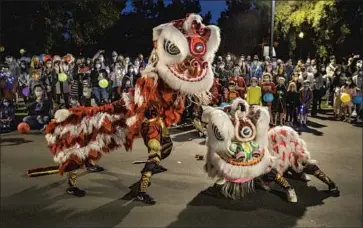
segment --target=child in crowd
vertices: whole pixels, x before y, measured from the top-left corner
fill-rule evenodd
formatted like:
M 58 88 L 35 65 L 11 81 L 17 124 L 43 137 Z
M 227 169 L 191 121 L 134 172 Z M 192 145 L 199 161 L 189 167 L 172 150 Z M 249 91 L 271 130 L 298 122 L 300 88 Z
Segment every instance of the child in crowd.
M 300 120 L 300 124 L 306 127 L 307 125 L 307 121 L 309 110 L 313 97 L 312 89 L 310 87 L 310 82 L 309 80 L 305 80 L 303 83 L 303 88 L 300 89 L 300 106 L 299 110 Z
M 30 127 L 33 130 L 44 130 L 46 126 L 50 120 L 51 105 L 50 100 L 46 99 L 45 92 L 42 85 L 38 84 L 34 86 L 34 99 L 29 99 L 28 104 L 27 102 L 28 115 L 23 120 L 23 122 L 27 123 Z
M 81 102 L 82 106 L 91 106 L 92 89 L 90 75 L 89 73 L 84 73 L 82 76 L 82 80 L 81 78 L 82 83 L 81 88 L 82 86 L 82 91 Z
M 274 125 L 277 125 L 277 120 L 279 117 L 280 123 L 280 125 L 283 125 L 284 123 L 285 118 L 286 114 L 285 106 L 286 92 L 285 82 L 285 78 L 281 77 L 280 76 L 278 80 L 278 84 L 276 87 L 276 93 L 274 97 L 275 97 L 273 102 L 272 111 L 274 114 Z
M 1 131 L 6 130 L 10 130 L 15 119 L 15 109 L 11 101 L 5 98 L 4 97 L 2 101 L 0 104 L 0 129 Z
M 342 104 L 342 108 L 344 117 L 344 121 L 351 122 L 351 117 L 353 105 L 352 98 L 357 95 L 356 85 L 353 83 L 352 78 L 347 78 L 346 81 L 345 85 L 343 85 L 341 89 L 341 93 L 346 93 L 350 95 L 351 99 L 349 102 L 343 103 Z M 345 115 L 348 114 L 348 117 Z
M 340 98 L 341 96 L 341 89 L 340 87 L 336 87 L 334 90 L 333 108 L 334 114 L 335 119 L 339 120 L 341 116 L 340 117 L 341 113 L 341 105 L 342 103 Z
M 258 80 L 256 77 L 252 77 L 250 81 L 251 81 L 251 85 L 247 90 L 247 103 L 250 105 L 261 105 L 262 103 L 262 92 L 261 87 L 258 86 Z
M 269 73 L 264 73 L 262 77 L 261 86 L 262 92 L 262 96 L 269 93 L 273 95 L 276 93 L 276 89 L 275 84 L 271 81 L 273 81 L 273 78 L 271 74 Z M 271 106 L 272 108 L 272 102 L 267 102 L 263 100 L 263 106 L 267 106 L 271 117 L 273 116 L 272 113 Z M 271 121 L 270 124 L 273 124 L 273 118 L 271 118 L 270 121 Z
M 70 92 L 70 103 L 72 107 L 76 107 L 76 106 L 80 105 L 81 95 L 82 87 L 81 89 L 82 84 L 81 81 L 82 77 L 82 73 L 76 73 L 73 78 L 73 79 Z
M 294 72 L 293 74 L 292 81 L 291 79 L 290 83 L 293 82 L 295 83 L 297 91 L 301 91 L 300 90 L 302 86 L 302 82 L 300 78 L 299 80 L 299 74 L 298 72 Z
M 287 116 L 287 120 L 286 120 L 288 125 L 292 126 L 292 125 L 297 123 L 297 117 L 298 109 L 300 102 L 299 91 L 298 93 L 297 87 L 295 82 L 290 82 L 286 95 L 286 102 Z

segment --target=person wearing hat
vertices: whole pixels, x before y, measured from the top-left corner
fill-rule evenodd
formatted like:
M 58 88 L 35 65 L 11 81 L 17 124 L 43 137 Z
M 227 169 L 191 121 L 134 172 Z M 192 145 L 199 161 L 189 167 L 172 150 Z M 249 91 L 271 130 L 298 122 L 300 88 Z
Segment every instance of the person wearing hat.
M 261 87 L 258 86 L 258 80 L 256 77 L 252 77 L 254 78 L 251 78 L 251 86 L 248 87 L 247 92 L 247 103 L 252 106 L 253 105 L 262 105 L 262 92 Z
M 229 103 L 231 104 L 235 99 L 239 97 L 239 94 L 237 90 L 236 92 L 236 88 L 237 86 L 235 81 L 231 80 L 232 81 L 229 81 L 227 97 L 225 97 L 225 100 Z
M 313 93 L 311 88 L 310 87 L 310 81 L 308 80 L 304 80 L 303 84 L 303 88 L 300 89 L 300 104 L 301 104 L 299 109 L 300 123 L 301 125 L 306 127 L 309 110 L 311 103 L 313 99 Z
M 235 89 L 239 94 L 239 97 L 244 98 L 247 90 L 247 86 L 244 79 L 242 75 L 241 68 L 237 66 L 233 68 L 233 75 L 229 78 L 229 82 L 234 81 L 236 86 Z

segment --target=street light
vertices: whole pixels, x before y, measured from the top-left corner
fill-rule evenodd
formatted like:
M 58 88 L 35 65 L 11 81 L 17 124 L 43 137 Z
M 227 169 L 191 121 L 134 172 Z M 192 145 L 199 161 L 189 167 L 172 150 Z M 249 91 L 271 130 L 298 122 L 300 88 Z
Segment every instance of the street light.
M 270 38 L 269 55 L 272 59 L 273 55 L 273 51 L 274 29 L 274 23 L 275 7 L 275 0 L 272 0 L 271 5 L 271 23 Z
M 300 32 L 298 36 L 301 40 L 302 39 L 304 38 L 304 33 L 302 32 Z M 302 58 L 302 46 L 300 46 L 300 58 Z

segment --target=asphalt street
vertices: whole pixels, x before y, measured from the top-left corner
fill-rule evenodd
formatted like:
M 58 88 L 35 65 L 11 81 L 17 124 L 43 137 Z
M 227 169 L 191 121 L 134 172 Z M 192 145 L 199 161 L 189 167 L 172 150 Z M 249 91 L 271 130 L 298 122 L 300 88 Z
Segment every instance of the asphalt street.
M 75 198 L 65 193 L 66 185 L 65 178 L 57 174 L 39 177 L 29 178 L 24 174 L 27 169 L 50 166 L 54 165 L 50 153 L 47 149 L 44 135 L 38 134 L 21 135 L 16 132 L 1 135 L 1 227 L 135 227 L 362 227 L 362 128 L 345 123 L 330 120 L 327 116 L 321 118 L 311 118 L 310 131 L 300 133 L 308 144 L 308 148 L 324 172 L 328 174 L 340 187 L 341 196 L 337 198 L 331 197 L 325 192 L 327 186 L 313 177 L 309 183 L 289 179 L 290 183 L 295 187 L 299 202 L 295 204 L 288 203 L 282 194 L 257 190 L 241 200 L 216 199 L 199 193 L 213 184 L 213 180 L 207 178 L 203 170 L 204 161 L 198 161 L 193 157 L 197 154 L 205 154 L 206 150 L 204 142 L 193 129 L 176 129 L 172 131 L 176 149 L 171 156 L 161 163 L 169 170 L 154 176 L 149 193 L 158 201 L 155 206 L 147 206 L 124 198 L 129 186 L 138 180 L 143 164 L 131 164 L 135 161 L 146 159 L 146 151 L 141 140 L 136 140 L 133 153 L 122 150 L 103 157 L 98 163 L 107 169 L 100 173 L 89 173 L 83 170 L 78 180 L 78 186 L 87 191 L 87 197 Z

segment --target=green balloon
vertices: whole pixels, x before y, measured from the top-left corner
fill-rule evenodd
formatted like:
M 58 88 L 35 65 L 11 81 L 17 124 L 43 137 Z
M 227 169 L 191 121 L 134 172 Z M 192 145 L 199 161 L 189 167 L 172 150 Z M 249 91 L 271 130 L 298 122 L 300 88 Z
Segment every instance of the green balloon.
M 67 77 L 68 78 L 66 74 L 62 72 L 58 74 L 58 79 L 60 82 L 64 82 L 67 81 Z
M 101 79 L 99 82 L 99 86 L 102 88 L 107 88 L 109 83 L 108 82 L 106 79 Z

